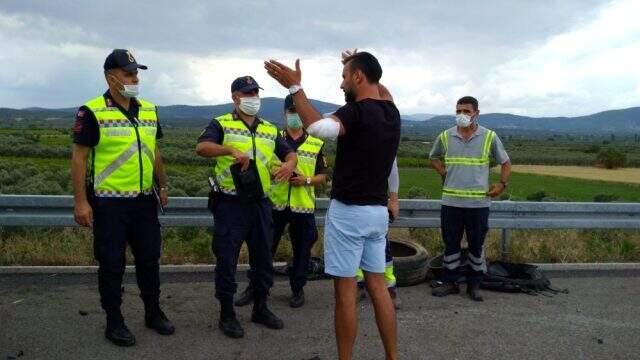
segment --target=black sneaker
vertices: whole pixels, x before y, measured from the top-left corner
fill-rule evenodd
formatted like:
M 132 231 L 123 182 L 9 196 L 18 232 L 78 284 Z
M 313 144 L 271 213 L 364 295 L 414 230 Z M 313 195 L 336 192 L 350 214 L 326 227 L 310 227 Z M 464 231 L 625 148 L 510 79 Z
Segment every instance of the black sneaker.
M 473 284 L 468 284 L 467 287 L 467 294 L 471 299 L 475 301 L 482 302 L 483 298 L 480 294 L 480 290 L 479 292 L 480 287 L 479 284 L 475 283 Z
M 221 313 L 220 318 L 218 324 L 219 329 L 227 336 L 231 338 L 242 338 L 244 335 L 244 331 L 237 319 L 234 313 Z
M 457 294 L 461 291 L 460 290 L 458 285 L 453 283 L 444 283 L 443 285 L 432 289 L 432 295 L 438 297 L 443 297 L 452 294 Z
M 283 321 L 270 311 L 266 305 L 266 301 L 261 301 L 255 303 L 253 308 L 251 320 L 252 322 L 264 325 L 271 329 L 282 329 L 284 326 Z
M 145 314 L 145 327 L 156 330 L 156 332 L 162 335 L 171 335 L 175 332 L 175 328 L 171 322 L 166 316 L 159 308 L 155 310 Z
M 252 302 L 254 299 L 254 294 L 253 287 L 249 284 L 242 294 L 240 296 L 234 303 L 235 306 L 240 307 L 245 306 Z
M 296 290 L 298 291 L 293 291 L 290 299 L 289 302 L 290 307 L 294 308 L 298 308 L 303 306 L 305 302 L 304 290 Z
M 134 336 L 129 330 L 124 323 L 118 325 L 112 326 L 107 326 L 105 333 L 105 337 L 114 344 L 118 346 L 127 347 L 135 345 L 136 341 Z

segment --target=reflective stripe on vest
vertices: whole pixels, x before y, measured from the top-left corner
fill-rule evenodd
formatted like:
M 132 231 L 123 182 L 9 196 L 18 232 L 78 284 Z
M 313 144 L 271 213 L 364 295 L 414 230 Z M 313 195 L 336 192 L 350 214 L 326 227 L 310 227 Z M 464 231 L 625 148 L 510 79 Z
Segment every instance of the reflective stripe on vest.
M 98 124 L 100 135 L 98 143 L 93 149 L 91 162 L 93 166 L 92 171 L 95 195 L 99 197 L 135 197 L 149 192 L 153 184 L 153 169 L 155 158 L 157 123 L 156 106 L 142 99 L 136 99 L 140 106 L 137 121 L 135 125 L 116 106 L 108 106 L 104 96 L 99 96 L 84 104 L 94 115 Z
M 488 130 L 486 132 L 481 151 L 480 156 L 476 157 L 462 156 L 450 156 L 449 154 L 448 131 L 446 130 L 440 134 L 440 140 L 445 151 L 444 162 L 446 166 L 490 166 L 490 155 L 491 145 L 495 136 L 495 132 Z M 463 189 L 448 187 L 443 187 L 442 195 L 445 196 L 474 199 L 482 199 L 487 197 L 486 190 L 484 189 Z
M 445 165 L 483 166 L 487 166 L 490 162 L 490 154 L 491 144 L 495 136 L 495 132 L 488 130 L 485 136 L 483 144 L 482 152 L 480 157 L 468 157 L 452 156 L 448 156 L 448 136 L 447 131 L 443 132 L 440 137 L 442 143 L 445 150 Z
M 277 210 L 285 210 L 288 206 L 294 213 L 314 213 L 315 209 L 315 187 L 311 185 L 297 186 L 291 186 L 288 181 L 285 182 L 274 182 L 271 189 L 270 198 L 273 204 L 273 208 Z M 298 160 L 296 170 L 296 172 L 305 177 L 314 177 L 319 154 L 324 143 L 323 141 L 308 134 L 306 139 L 298 148 L 296 152 Z M 282 164 L 275 156 L 270 167 L 274 170 Z M 285 130 L 281 136 L 286 136 Z
M 220 123 L 224 133 L 223 145 L 232 147 L 256 160 L 256 164 L 264 193 L 268 196 L 271 185 L 271 180 L 269 170 L 269 165 L 274 156 L 275 148 L 275 141 L 277 137 L 277 127 L 266 121 L 262 120 L 253 134 L 241 119 L 235 119 L 233 114 L 229 113 L 215 119 Z M 216 164 L 213 170 L 213 174 L 216 179 L 221 190 L 224 193 L 233 195 L 237 194 L 231 173 L 230 167 L 234 164 L 234 157 L 227 155 L 216 158 Z

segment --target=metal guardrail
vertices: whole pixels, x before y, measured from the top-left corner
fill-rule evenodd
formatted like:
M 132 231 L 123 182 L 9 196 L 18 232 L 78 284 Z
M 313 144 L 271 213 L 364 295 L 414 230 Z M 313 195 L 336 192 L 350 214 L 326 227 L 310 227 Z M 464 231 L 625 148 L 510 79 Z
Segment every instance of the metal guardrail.
M 504 257 L 508 254 L 509 236 L 509 229 L 640 229 L 640 203 L 586 203 L 556 202 L 526 202 L 496 201 L 491 205 L 490 228 L 502 229 L 502 252 Z M 71 196 L 21 195 L 0 195 L 0 226 L 51 227 L 69 227 L 76 226 L 73 217 L 73 200 Z M 212 215 L 206 207 L 207 198 L 176 197 L 171 199 L 164 215 L 158 216 L 163 226 L 189 227 L 213 227 Z M 440 228 L 440 200 L 400 200 L 400 217 L 390 226 L 404 228 Z M 328 199 L 318 199 L 316 215 L 319 227 L 324 225 L 324 217 L 328 204 Z

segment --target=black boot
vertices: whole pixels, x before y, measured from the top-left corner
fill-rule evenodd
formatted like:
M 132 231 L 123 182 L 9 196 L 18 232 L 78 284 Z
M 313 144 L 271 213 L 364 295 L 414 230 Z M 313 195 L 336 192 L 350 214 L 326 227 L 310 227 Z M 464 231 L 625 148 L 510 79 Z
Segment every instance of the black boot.
M 358 290 L 357 293 L 357 302 L 360 302 L 367 298 L 367 292 L 364 281 L 361 282 L 358 282 L 357 285 Z
M 283 321 L 280 319 L 268 309 L 266 302 L 266 296 L 256 296 L 254 300 L 254 304 L 253 308 L 251 321 L 257 323 L 264 325 L 269 328 L 274 329 L 282 329 L 284 326 Z
M 432 289 L 432 295 L 438 297 L 443 297 L 452 294 L 457 294 L 460 292 L 459 287 L 457 284 L 453 283 L 444 283 L 443 285 Z
M 245 306 L 252 302 L 254 297 L 254 292 L 253 288 L 250 283 L 240 296 L 235 302 L 234 305 L 240 307 Z
M 475 301 L 482 302 L 483 298 L 480 294 L 480 285 L 477 283 L 469 283 L 467 286 L 467 293 L 470 298 Z
M 294 308 L 298 308 L 303 306 L 305 302 L 304 292 L 301 288 L 300 290 L 296 290 L 292 291 L 292 294 L 290 299 L 289 302 L 290 307 Z
M 105 337 L 114 344 L 118 346 L 128 347 L 134 345 L 136 341 L 134 336 L 125 325 L 124 320 L 121 313 L 118 311 L 107 315 L 107 326 L 105 332 Z
M 227 336 L 231 338 L 242 338 L 244 335 L 244 331 L 237 319 L 233 307 L 230 303 L 226 305 L 222 304 L 220 316 L 218 324 L 219 329 Z
M 156 330 L 156 332 L 162 335 L 171 335 L 175 332 L 175 328 L 171 322 L 162 311 L 159 306 L 149 309 L 145 309 L 145 327 Z

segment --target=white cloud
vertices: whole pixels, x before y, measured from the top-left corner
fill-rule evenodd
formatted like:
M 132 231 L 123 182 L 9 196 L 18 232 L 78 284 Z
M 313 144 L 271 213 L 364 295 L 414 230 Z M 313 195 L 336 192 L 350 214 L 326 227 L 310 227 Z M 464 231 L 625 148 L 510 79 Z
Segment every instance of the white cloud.
M 134 22 L 129 13 L 115 18 L 111 5 L 97 4 L 81 7 L 74 1 L 62 0 L 55 3 L 24 0 L 20 2 L 5 2 L 0 5 L 0 106 L 16 107 L 39 106 L 55 107 L 75 106 L 105 89 L 101 63 L 112 47 L 130 48 L 140 62 L 149 65 L 149 70 L 141 73 L 142 91 L 148 99 L 159 104 L 214 104 L 230 101 L 229 85 L 236 76 L 252 74 L 264 88 L 263 96 L 283 96 L 287 92 L 265 74 L 262 61 L 273 57 L 292 65 L 297 56 L 302 59 L 303 85 L 311 98 L 342 103 L 340 52 L 343 47 L 363 46 L 379 58 L 384 70 L 383 82 L 390 88 L 402 113 L 450 113 L 459 96 L 473 95 L 479 98 L 483 112 L 512 112 L 528 115 L 574 115 L 637 105 L 640 92 L 640 73 L 635 67 L 640 53 L 640 24 L 634 15 L 640 12 L 640 2 L 629 0 L 609 2 L 602 8 L 600 0 L 521 2 L 495 0 L 489 5 L 484 2 L 464 1 L 452 6 L 443 3 L 403 2 L 391 6 L 386 2 L 374 0 L 365 3 L 336 1 L 322 6 L 278 1 L 267 5 L 254 3 L 212 5 L 200 0 L 187 0 L 184 7 L 177 9 L 173 6 L 149 5 L 149 21 Z M 238 15 L 250 26 L 237 26 Z M 468 17 L 461 16 L 459 8 L 467 9 Z M 301 20 L 300 12 L 314 15 Z
M 521 51 L 519 55 L 511 61 L 493 66 L 486 78 L 486 83 L 482 88 L 484 94 L 494 94 L 489 99 L 489 108 L 493 110 L 516 109 L 523 114 L 532 115 L 565 115 L 586 114 L 614 107 L 630 107 L 639 105 L 637 94 L 632 94 L 640 85 L 640 74 L 637 70 L 637 60 L 640 56 L 640 24 L 637 20 L 637 15 L 640 11 L 640 2 L 629 0 L 614 3 L 607 7 L 592 21 L 580 25 L 565 33 L 550 37 L 544 43 Z

